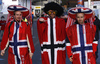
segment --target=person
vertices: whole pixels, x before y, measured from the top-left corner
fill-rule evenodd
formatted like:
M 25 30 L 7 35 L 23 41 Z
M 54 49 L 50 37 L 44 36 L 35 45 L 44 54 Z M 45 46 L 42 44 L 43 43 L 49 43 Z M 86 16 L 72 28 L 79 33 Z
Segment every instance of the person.
M 36 10 L 35 13 L 36 17 L 40 17 L 40 10 Z
M 32 64 L 32 58 L 35 48 L 34 50 L 34 46 L 32 38 L 30 25 L 25 22 L 22 21 L 22 16 L 24 16 L 24 17 L 28 15 L 29 14 L 29 10 L 26 8 L 21 6 L 15 5 L 10 5 L 8 8 L 8 12 L 12 15 L 14 15 L 14 20 L 10 22 L 8 22 L 4 31 L 4 33 L 1 43 L 1 56 L 3 56 L 5 52 L 5 51 L 9 45 L 8 54 L 8 64 Z
M 49 15 L 49 17 L 42 17 L 38 19 L 37 24 L 38 35 L 41 47 L 41 54 L 42 60 L 42 64 L 66 64 L 66 57 L 65 44 L 66 32 L 65 27 L 65 23 L 64 19 L 60 18 L 59 18 L 63 13 L 63 8 L 59 5 L 58 4 L 53 2 L 50 2 L 46 4 L 43 10 L 45 10 L 43 11 Z
M 6 23 L 5 18 L 4 16 L 1 16 L 0 25 L 0 40 L 1 40 L 3 35 L 2 35 L 4 31 Z
M 28 22 L 27 19 L 28 18 L 23 17 L 22 21 L 27 22 Z
M 85 19 L 86 20 L 92 17 L 93 14 L 91 9 L 82 7 L 78 7 L 70 9 L 68 13 L 71 18 L 75 20 L 77 20 L 71 25 L 66 27 L 66 31 L 67 35 L 68 38 L 70 43 L 67 42 L 67 48 L 66 46 L 67 52 L 67 54 L 69 59 L 72 63 L 73 64 L 77 64 L 75 63 L 80 64 L 96 64 L 95 51 L 96 53 L 97 47 L 97 43 L 93 42 L 95 36 L 96 30 L 96 26 L 92 24 L 94 23 L 91 21 L 89 22 L 91 23 L 85 23 Z M 67 21 L 68 23 L 70 22 L 68 21 Z
M 32 23 L 33 21 L 34 17 L 34 13 L 32 8 Z
M 93 11 L 93 15 L 92 19 L 95 26 L 96 24 L 96 31 L 95 40 L 94 38 L 95 43 L 97 43 L 98 45 L 99 41 L 98 43 L 99 37 L 99 33 L 100 25 L 100 21 L 96 15 L 95 16 L 95 11 Z M 97 47 L 96 56 L 96 60 L 98 57 L 98 49 Z

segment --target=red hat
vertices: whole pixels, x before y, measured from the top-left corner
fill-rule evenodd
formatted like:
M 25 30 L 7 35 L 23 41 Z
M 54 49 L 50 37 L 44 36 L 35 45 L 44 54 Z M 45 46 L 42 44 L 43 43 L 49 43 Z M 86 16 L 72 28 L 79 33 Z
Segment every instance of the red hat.
M 11 6 L 7 6 L 9 7 L 7 8 L 9 13 L 12 15 L 14 15 L 14 11 L 21 11 L 23 16 L 24 17 L 25 17 L 29 14 L 29 10 L 25 7 L 18 5 L 9 5 Z
M 68 12 L 68 14 L 71 18 L 76 20 L 76 14 L 79 13 L 84 13 L 85 15 L 85 20 L 91 18 L 93 14 L 93 11 L 91 9 L 83 7 L 74 7 L 76 8 L 71 8 Z
M 66 30 L 67 32 L 67 28 L 74 24 L 76 20 L 76 14 L 79 13 L 84 13 L 85 17 L 85 20 L 90 19 L 90 21 L 89 21 L 92 26 L 93 24 L 93 23 L 91 19 L 93 14 L 93 11 L 91 9 L 83 7 L 74 7 L 76 8 L 71 8 L 68 12 L 68 17 L 66 25 Z

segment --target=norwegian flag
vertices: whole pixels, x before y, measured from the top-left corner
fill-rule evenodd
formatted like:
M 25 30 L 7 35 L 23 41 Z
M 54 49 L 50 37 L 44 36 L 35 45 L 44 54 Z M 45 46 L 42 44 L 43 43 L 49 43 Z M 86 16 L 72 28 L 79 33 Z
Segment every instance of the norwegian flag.
M 67 28 L 75 23 L 76 19 L 76 14 L 79 13 L 84 13 L 85 17 L 85 20 L 89 19 L 89 21 L 91 26 L 90 27 L 94 26 L 93 25 L 93 21 L 90 19 L 92 19 L 93 11 L 91 9 L 83 7 L 74 7 L 76 8 L 71 8 L 68 12 L 68 17 L 66 26 L 66 30 L 67 32 Z

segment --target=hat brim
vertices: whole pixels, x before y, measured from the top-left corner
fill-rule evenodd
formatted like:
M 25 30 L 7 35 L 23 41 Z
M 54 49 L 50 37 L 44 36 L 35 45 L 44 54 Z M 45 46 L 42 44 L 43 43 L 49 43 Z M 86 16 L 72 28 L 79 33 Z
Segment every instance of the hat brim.
M 85 20 L 91 18 L 93 14 L 93 11 L 91 9 L 83 7 L 74 7 L 76 8 L 71 8 L 68 12 L 68 14 L 71 18 L 76 20 L 76 14 L 79 13 L 84 13 L 85 17 Z
M 64 12 L 62 7 L 58 4 L 54 2 L 50 2 L 44 5 L 46 6 L 43 8 L 44 12 L 48 14 L 47 12 L 50 10 L 56 10 L 57 12 L 56 16 L 58 16 L 58 17 L 62 15 Z
M 21 11 L 22 12 L 22 16 L 25 17 L 29 14 L 29 10 L 25 7 L 18 5 L 10 5 L 10 7 L 9 5 L 7 9 L 8 11 L 11 15 L 14 15 L 14 11 Z

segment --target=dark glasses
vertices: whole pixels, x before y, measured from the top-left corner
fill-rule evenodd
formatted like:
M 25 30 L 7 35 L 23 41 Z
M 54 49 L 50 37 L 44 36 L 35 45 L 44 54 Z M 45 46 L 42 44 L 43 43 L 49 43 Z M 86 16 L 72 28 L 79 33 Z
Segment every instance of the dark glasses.
M 48 13 L 49 15 L 53 13 L 54 14 L 58 13 L 55 11 L 48 11 Z

